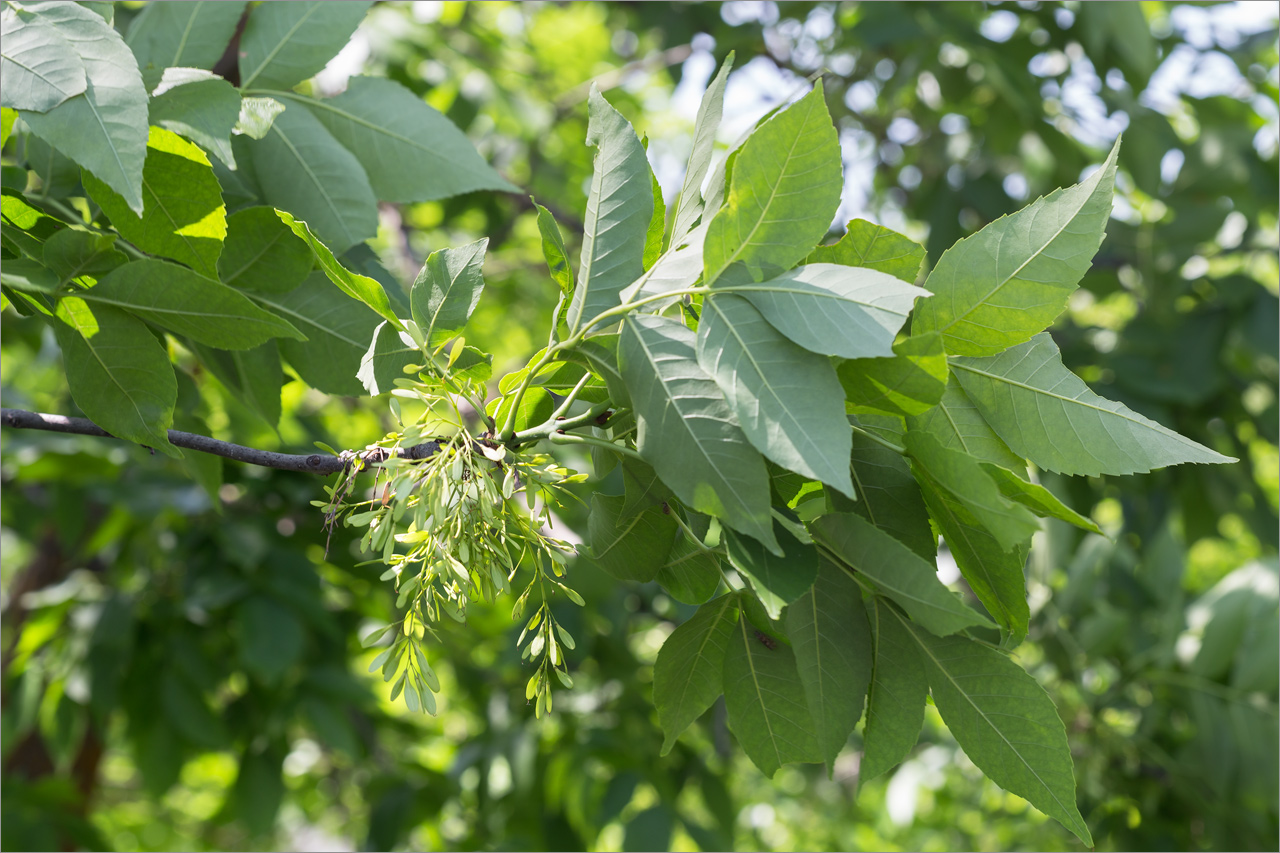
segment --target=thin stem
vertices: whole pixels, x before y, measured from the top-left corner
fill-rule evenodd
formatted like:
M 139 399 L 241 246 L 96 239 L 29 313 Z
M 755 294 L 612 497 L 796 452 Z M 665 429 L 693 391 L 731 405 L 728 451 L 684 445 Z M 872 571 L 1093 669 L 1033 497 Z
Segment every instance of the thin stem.
M 609 409 L 610 402 L 606 401 L 595 405 L 586 411 L 580 414 L 562 421 L 556 421 L 555 415 L 537 426 L 515 434 L 509 444 L 514 446 L 545 438 L 558 431 L 570 430 L 589 425 L 593 425 L 596 420 Z
M 508 441 L 514 437 L 514 425 L 516 414 L 525 392 L 539 371 L 553 360 L 558 353 L 573 349 L 585 339 L 587 331 L 611 318 L 623 315 L 640 306 L 667 298 L 706 293 L 711 289 L 707 287 L 693 287 L 654 295 L 630 302 L 605 311 L 585 323 L 576 333 L 566 340 L 547 348 L 543 355 L 524 377 L 513 395 L 513 404 L 498 433 L 499 440 Z
M 410 459 L 428 458 L 439 448 L 435 441 L 393 452 L 380 449 L 366 453 L 347 451 L 338 456 L 322 454 L 295 455 L 262 450 L 229 443 L 206 436 L 169 429 L 167 435 L 171 444 L 177 447 L 215 455 L 245 463 L 275 469 L 327 475 L 344 471 L 358 458 L 371 462 L 379 462 L 395 454 Z M 0 410 L 0 425 L 18 429 L 29 429 L 99 437 L 118 438 L 87 419 L 4 408 Z
M 547 438 L 554 444 L 594 446 L 613 451 L 638 460 L 643 461 L 639 453 L 632 449 L 603 439 L 587 436 L 554 433 Z
M 591 372 L 584 372 L 584 374 L 574 387 L 550 416 L 550 420 L 554 421 L 565 415 L 585 385 L 592 376 Z
M 670 513 L 671 517 L 676 521 L 677 525 L 700 550 L 707 553 L 720 554 L 718 550 L 707 546 L 694 532 L 673 508 Z
M 880 437 L 862 427 L 852 426 L 854 431 L 863 435 L 890 450 L 900 455 L 907 456 L 907 450 L 903 447 Z

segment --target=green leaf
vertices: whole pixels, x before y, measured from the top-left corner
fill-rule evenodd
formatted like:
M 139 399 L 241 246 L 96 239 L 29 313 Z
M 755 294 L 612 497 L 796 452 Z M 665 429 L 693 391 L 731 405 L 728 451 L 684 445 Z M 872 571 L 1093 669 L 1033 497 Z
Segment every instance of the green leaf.
M 25 258 L 6 259 L 0 267 L 0 283 L 18 290 L 30 292 L 53 292 L 59 285 L 59 276 L 36 260 Z
M 806 703 L 804 689 L 792 650 L 788 645 L 774 642 L 767 644 L 759 638 L 746 618 L 738 620 L 737 630 L 733 631 L 725 654 L 723 680 L 729 727 L 753 762 L 770 779 L 781 765 L 792 762 L 822 762 L 822 754 L 814 735 L 815 728 Z
M 246 350 L 222 350 L 210 348 L 192 342 L 191 346 L 203 365 L 239 400 L 251 410 L 260 416 L 274 429 L 278 424 L 281 413 L 281 388 L 284 380 L 277 343 L 269 341 L 258 347 Z
M 859 586 L 849 574 L 827 560 L 822 560 L 813 587 L 786 609 L 786 629 L 793 649 L 819 746 L 829 774 L 833 774 L 835 758 L 843 748 L 862 715 L 863 704 L 872 675 L 873 657 L 870 632 Z
M 1007 657 L 964 636 L 937 638 L 909 623 L 902 623 L 916 642 L 924 660 L 932 695 L 944 721 L 969 758 L 995 783 L 1024 799 L 1071 830 L 1087 846 L 1093 847 L 1091 835 L 1076 807 L 1074 773 L 1065 728 L 1050 697 L 1034 678 Z
M 363 303 L 380 316 L 386 319 L 397 329 L 402 328 L 402 324 L 391 307 L 389 299 L 383 286 L 372 278 L 352 272 L 344 267 L 335 257 L 333 251 L 314 235 L 307 222 L 296 219 L 290 214 L 282 210 L 276 210 L 277 217 L 310 247 L 325 274 L 331 282 L 350 297 Z
M 666 561 L 672 548 L 677 530 L 676 521 L 658 505 L 627 518 L 620 516 L 626 498 L 619 496 L 608 496 L 597 494 L 592 498 L 587 537 L 593 559 L 606 572 L 619 580 L 645 582 L 653 580 Z
M 213 714 L 200 691 L 188 681 L 174 668 L 163 672 L 159 677 L 160 684 L 159 695 L 160 706 L 168 723 L 187 741 L 198 746 L 213 750 L 225 748 L 230 740 L 226 725 L 221 718 Z
M 684 535 L 679 535 L 655 579 L 673 598 L 685 604 L 698 605 L 710 600 L 719 587 L 721 580 L 720 560 L 717 554 L 700 547 Z
M 830 263 L 874 269 L 886 273 L 910 284 L 915 284 L 926 255 L 925 248 L 906 237 L 885 227 L 860 219 L 854 219 L 848 223 L 846 232 L 836 244 L 818 247 L 806 258 L 805 263 Z
M 813 545 L 800 542 L 783 525 L 775 525 L 774 532 L 784 554 L 780 555 L 773 554 L 752 538 L 741 536 L 728 529 L 722 533 L 730 563 L 745 576 L 771 619 L 778 620 L 784 607 L 795 601 L 811 589 L 818 572 L 819 560 L 817 549 Z
M 920 415 L 937 405 L 941 400 L 947 386 L 948 366 L 940 335 L 934 333 L 905 338 L 893 345 L 894 356 L 890 358 L 848 360 L 840 364 L 836 372 L 845 391 L 849 411 L 857 413 L 866 412 L 903 416 Z
M 209 278 L 216 278 L 218 260 L 226 233 L 226 217 L 219 184 L 203 151 L 164 128 L 152 127 L 147 147 L 148 155 L 143 171 L 143 211 L 135 216 L 124 198 L 87 171 L 83 176 L 84 187 L 108 216 L 121 235 L 144 251 L 177 260 Z
M 118 267 L 92 287 L 77 294 L 81 299 L 126 310 L 148 321 L 207 345 L 223 349 L 250 349 L 281 335 L 303 340 L 303 334 L 289 322 L 257 307 L 240 292 L 179 266 L 155 259 L 144 259 Z
M 945 448 L 929 434 L 908 432 L 905 437 L 905 445 L 912 458 L 912 469 L 918 481 L 931 485 L 962 505 L 991 534 L 1004 550 L 1008 551 L 1026 542 L 1039 528 L 1039 523 L 1033 514 L 1023 506 L 1006 498 L 975 459 L 962 452 Z
M 86 91 L 86 72 L 84 64 L 73 46 L 54 24 L 40 16 L 9 6 L 0 13 L 0 68 L 4 81 L 4 88 L 0 95 L 0 106 L 27 111 L 46 112 L 68 99 Z
M 874 270 L 827 264 L 817 264 L 797 268 L 768 281 L 754 284 L 721 282 L 716 291 L 737 293 L 751 301 L 767 320 L 797 344 L 821 355 L 833 355 L 845 358 L 891 357 L 894 338 L 903 325 L 917 297 L 929 295 L 926 291 Z
M 227 218 L 227 232 L 222 253 L 218 260 L 218 274 L 223 283 L 242 289 L 271 293 L 281 293 L 294 290 L 312 270 L 315 258 L 309 243 L 298 238 L 291 226 L 285 224 L 272 207 L 256 206 L 238 211 Z
M 88 85 L 84 91 L 44 113 L 24 112 L 23 117 L 31 131 L 90 172 L 122 196 L 132 211 L 143 213 L 142 179 L 148 133 L 147 96 L 134 56 L 114 28 L 96 14 L 73 3 L 41 2 L 25 4 L 23 8 L 50 23 L 70 42 L 84 64 Z
M 587 144 L 596 148 L 593 174 L 587 204 L 578 282 L 569 306 L 566 319 L 571 332 L 576 332 L 582 323 L 619 304 L 621 291 L 644 272 L 643 260 L 647 230 L 653 214 L 653 198 L 649 166 L 644 149 L 631 126 L 593 87 L 589 95 L 589 119 Z
M 1119 138 L 1105 162 L 1090 178 L 1072 187 L 1056 191 L 1013 214 L 1003 217 L 946 250 L 929 276 L 925 286 L 937 296 L 924 303 L 913 319 L 913 333 L 940 331 L 949 354 L 988 357 L 1026 341 L 1049 326 L 1065 306 L 1102 241 L 1111 212 L 1116 163 L 1120 142 Z
M 810 93 L 757 129 L 741 148 L 734 165 L 727 202 L 711 222 L 704 249 L 705 281 L 713 284 L 732 264 L 742 263 L 755 282 L 773 277 L 802 260 L 826 233 L 839 204 L 843 181 L 838 137 L 825 104 L 821 80 Z
M 126 39 L 150 88 L 160 81 L 163 70 L 173 67 L 212 69 L 223 54 L 235 30 L 246 5 L 242 2 L 168 2 L 145 4 L 131 22 Z
M 874 652 L 874 665 L 868 693 L 863 756 L 859 771 L 860 783 L 865 784 L 900 763 L 916 744 L 923 724 L 928 685 L 924 664 L 913 639 L 885 599 L 879 596 L 872 596 L 867 600 L 866 607 Z
M 1125 474 L 1146 472 L 1156 468 L 1187 462 L 1218 464 L 1237 461 L 1219 454 L 1089 390 L 1085 383 L 1063 366 L 1058 348 L 1046 332 L 997 356 L 986 358 L 958 358 L 951 361 L 956 377 L 987 422 L 1015 453 L 1026 457 L 1042 469 L 1074 475 Z
M 422 353 L 417 347 L 402 339 L 402 334 L 383 321 L 375 330 L 370 346 L 363 356 L 357 376 L 371 397 L 393 390 L 395 380 L 405 378 L 404 367 L 422 361 Z
M 236 813 L 250 833 L 260 836 L 268 835 L 272 830 L 286 789 L 281 774 L 281 757 L 269 750 L 265 752 L 246 752 L 238 763 L 238 772 L 231 794 Z
M 1011 470 L 1020 470 L 1026 467 L 1025 460 L 1014 454 L 993 430 L 965 392 L 953 371 L 948 376 L 946 388 L 938 405 L 923 414 L 906 418 L 910 431 L 930 434 L 945 447 L 963 452 L 981 461 L 990 462 Z
M 239 63 L 242 89 L 271 88 L 286 90 L 316 74 L 343 48 L 369 8 L 370 2 L 297 2 L 284 4 L 258 4 L 250 13 L 239 43 Z
M 1025 541 L 1007 550 L 970 510 L 968 506 L 928 477 L 920 477 L 920 487 L 931 517 L 941 532 L 961 573 L 974 593 L 1014 642 L 1020 641 L 1027 633 L 1030 614 L 1024 572 L 1029 546 Z
M 966 605 L 937 579 L 936 568 L 897 540 L 853 514 L 830 514 L 816 519 L 810 526 L 814 538 L 832 557 L 865 577 L 887 596 L 902 607 L 913 620 L 939 634 L 950 634 L 971 626 L 994 627 L 990 621 Z
M 306 636 L 305 628 L 293 610 L 268 596 L 258 595 L 245 599 L 237 608 L 235 628 L 241 662 L 249 673 L 268 684 L 277 683 L 285 672 L 298 661 L 303 650 Z
M 76 405 L 95 423 L 117 437 L 155 448 L 174 458 L 182 454 L 168 442 L 167 431 L 171 426 L 177 394 L 176 380 L 167 353 L 140 319 L 115 308 L 103 305 L 91 306 L 77 297 L 66 297 L 58 301 L 54 329 L 61 350 L 69 388 Z
M 1056 518 L 1080 528 L 1100 535 L 1104 535 L 1102 530 L 1090 519 L 1081 515 L 1068 507 L 1051 492 L 1042 486 L 1030 482 L 1018 476 L 1013 472 L 987 462 L 981 462 L 981 467 L 995 482 L 1003 495 L 1027 507 L 1038 516 Z
M 249 144 L 249 168 L 255 176 L 267 203 L 307 222 L 316 237 L 338 254 L 376 234 L 378 218 L 376 198 L 359 163 L 309 111 L 293 108 L 278 114 L 263 139 Z M 254 13 L 275 8 L 269 4 L 258 7 Z
M 697 364 L 694 334 L 678 322 L 655 316 L 631 315 L 625 319 L 619 350 L 620 368 L 634 406 L 638 423 L 637 448 L 643 457 L 688 508 L 723 519 L 734 528 L 757 538 L 771 550 L 779 549 L 772 532 L 768 480 L 763 458 L 748 442 L 716 384 Z
M 43 245 L 43 256 L 45 264 L 59 276 L 63 283 L 83 275 L 100 276 L 127 262 L 127 256 L 115 249 L 116 235 L 94 233 L 67 228 L 54 233 Z M 6 261 L 4 272 L 8 272 L 13 261 Z
M 622 463 L 622 469 L 625 501 L 620 511 L 620 518 L 625 519 L 650 507 L 659 505 L 671 498 L 671 492 L 660 479 L 652 467 L 642 461 L 627 457 Z
M 717 294 L 704 299 L 697 337 L 698 364 L 714 378 L 749 441 L 768 458 L 781 466 L 830 485 L 854 498 L 849 469 L 851 434 L 842 401 L 844 396 L 829 360 L 793 344 L 766 321 L 751 303 L 736 296 Z
M 231 145 L 231 133 L 238 121 L 241 107 L 241 96 L 230 83 L 208 72 L 187 68 L 168 68 L 151 98 L 149 108 L 150 124 L 160 126 L 197 144 L 216 157 L 229 168 L 236 167 Z
M 327 280 L 324 274 L 315 271 L 297 289 L 285 294 L 257 294 L 255 299 L 275 313 L 286 318 L 307 336 L 307 341 L 280 340 L 280 352 L 308 384 L 326 393 L 362 396 L 366 393 L 356 375 L 380 318 L 373 312 L 359 307 Z
M 668 754 L 681 734 L 712 705 L 722 691 L 725 655 L 732 638 L 739 613 L 736 595 L 728 594 L 700 607 L 695 615 L 677 628 L 667 637 L 658 653 L 653 672 L 653 699 L 664 736 L 661 755 Z
M 537 212 L 537 222 L 541 237 L 542 252 L 552 279 L 566 297 L 571 296 L 575 286 L 573 271 L 570 265 L 561 233 L 550 211 L 534 202 Z
M 547 390 L 536 385 L 527 389 L 520 400 L 514 423 L 514 429 L 518 431 L 531 428 L 547 421 L 556 408 L 556 403 Z M 490 415 L 496 424 L 503 424 L 515 400 L 514 393 L 505 396 L 492 398 L 486 407 L 486 414 Z
M 617 350 L 620 338 L 617 334 L 593 337 L 585 340 L 570 353 L 566 353 L 565 357 L 579 361 L 604 379 L 611 401 L 618 406 L 630 406 L 630 396 L 618 366 Z
M 410 295 L 410 302 L 413 318 L 426 338 L 428 348 L 434 349 L 462 331 L 477 305 L 484 287 L 482 268 L 489 239 L 485 238 L 459 248 L 447 248 L 430 254 L 413 284 Z
M 708 86 L 701 101 L 695 121 L 692 147 L 677 205 L 669 245 L 676 246 L 693 228 L 698 219 L 702 218 L 709 222 L 709 217 L 704 217 L 701 189 L 709 168 L 714 149 L 715 137 L 722 118 L 724 94 L 728 76 L 733 64 L 735 54 L 732 50 L 725 59 L 718 73 Z
M 0 148 L 6 144 L 12 132 L 14 124 L 18 116 L 17 111 L 10 108 L 4 107 L 0 109 Z
M 653 214 L 649 219 L 649 227 L 645 230 L 644 241 L 644 255 L 642 259 L 642 264 L 646 270 L 652 267 L 662 253 L 662 239 L 667 227 L 667 202 L 662 196 L 662 185 L 658 183 L 658 176 L 654 174 L 652 165 L 649 169 L 649 182 L 652 186 L 653 198 Z
M 519 188 L 504 179 L 486 163 L 463 132 L 420 97 L 391 79 L 356 76 L 349 80 L 347 90 L 333 98 L 315 99 L 284 91 L 272 93 L 274 97 L 305 106 L 362 165 L 375 195 L 381 199 L 404 203 L 434 200 L 480 190 L 519 192 Z
M 856 513 L 905 544 L 926 561 L 933 561 L 937 550 L 937 536 L 930 527 L 929 518 L 919 487 L 903 456 L 862 434 L 854 433 L 853 438 L 852 474 L 859 500 L 845 507 L 837 505 L 838 510 Z

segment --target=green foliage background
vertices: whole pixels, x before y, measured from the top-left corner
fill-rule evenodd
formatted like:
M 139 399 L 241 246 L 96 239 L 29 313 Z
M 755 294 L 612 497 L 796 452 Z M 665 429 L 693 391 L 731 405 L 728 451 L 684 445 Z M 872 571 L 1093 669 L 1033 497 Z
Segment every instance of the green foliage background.
M 927 242 L 930 266 L 958 238 L 1079 176 L 1104 155 L 1122 113 L 1128 120 L 1109 235 L 1053 336 L 1072 367 L 1093 389 L 1243 462 L 1229 466 L 1182 466 L 1127 478 L 1043 478 L 1066 503 L 1097 521 L 1110 540 L 1049 521 L 1028 570 L 1032 630 L 1017 655 L 1057 699 L 1073 748 L 1082 811 L 1100 849 L 1269 849 L 1277 843 L 1277 284 L 1276 27 L 1239 35 L 1207 25 L 1217 6 L 1140 4 L 461 4 L 378 4 L 362 24 L 366 72 L 398 81 L 442 111 L 508 180 L 550 203 L 566 234 L 578 234 L 593 152 L 585 146 L 587 82 L 595 78 L 660 155 L 692 127 L 667 107 L 692 51 L 736 52 L 743 87 L 754 61 L 803 77 L 819 69 L 847 157 L 872 179 L 863 213 Z M 718 706 L 665 757 L 650 693 L 656 648 L 689 613 L 650 585 L 625 588 L 580 559 L 573 583 L 589 604 L 555 614 L 578 639 L 573 691 L 560 694 L 554 716 L 534 721 L 503 604 L 445 630 L 440 716 L 423 719 L 391 704 L 354 638 L 392 613 L 393 599 L 339 529 L 325 550 L 316 479 L 213 461 L 191 480 L 182 463 L 102 440 L 6 431 L 3 444 L 4 848 L 297 849 L 305 846 L 490 848 L 1075 849 L 1063 828 L 981 778 L 929 707 L 921 745 L 902 768 L 858 790 L 858 752 L 837 763 L 832 780 L 818 766 L 786 767 L 765 781 L 733 744 Z M 504 370 L 527 358 L 557 297 L 544 269 L 535 209 L 519 195 L 479 192 L 381 209 L 376 261 L 405 283 L 430 251 L 489 237 L 488 288 L 467 332 Z M 277 432 L 188 361 L 179 375 L 179 410 L 198 414 L 210 430 L 263 448 L 360 447 L 389 428 L 383 408 L 287 383 Z M 0 368 L 6 406 L 72 412 L 57 352 L 36 325 L 4 312 Z M 1154 99 L 1153 74 L 1176 54 L 1204 62 L 1201 79 L 1240 79 L 1228 93 L 1195 90 Z M 54 153 L 9 145 L 4 165 L 28 164 L 47 185 L 79 179 Z M 1106 115 L 1091 115 L 1077 88 L 1093 86 Z M 120 4 L 115 24 L 124 31 L 136 9 Z M 569 511 L 564 525 L 583 531 L 585 512 Z

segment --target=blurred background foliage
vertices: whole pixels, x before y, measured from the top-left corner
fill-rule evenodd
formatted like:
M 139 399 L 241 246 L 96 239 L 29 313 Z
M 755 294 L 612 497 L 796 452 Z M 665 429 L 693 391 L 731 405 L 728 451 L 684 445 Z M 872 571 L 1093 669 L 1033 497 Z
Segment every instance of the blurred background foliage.
M 669 200 L 678 187 L 699 95 L 720 58 L 736 50 L 721 141 L 726 144 L 822 72 L 846 161 L 843 218 L 869 217 L 924 241 L 933 261 L 950 243 L 1056 187 L 1076 182 L 1123 130 L 1119 191 L 1107 239 L 1054 333 L 1067 362 L 1100 392 L 1242 462 L 1229 466 L 1187 466 L 1126 478 L 1042 478 L 1108 532 L 1108 539 L 1049 522 L 1028 567 L 1034 629 L 1017 654 L 1059 703 L 1075 756 L 1081 808 L 1101 849 L 1276 849 L 1278 836 L 1277 358 L 1277 134 L 1278 54 L 1274 3 L 383 3 L 373 9 L 352 43 L 312 84 L 321 93 L 340 90 L 350 73 L 386 75 L 408 86 L 466 130 L 490 163 L 552 210 L 568 236 L 578 230 L 591 164 L 584 95 L 594 79 L 643 135 Z M 178 464 L 133 447 L 87 438 L 7 431 L 3 437 L 0 563 L 3 573 L 3 849 L 1076 849 L 1067 832 L 981 777 L 930 710 L 919 748 L 901 768 L 858 789 L 858 735 L 829 780 L 819 767 L 789 766 L 767 781 L 739 753 L 717 707 L 663 760 L 649 690 L 657 648 L 688 610 L 650 587 L 621 587 L 580 558 L 573 583 L 589 603 L 557 614 L 577 639 L 574 687 L 540 723 L 526 704 L 507 602 L 442 629 L 434 661 L 444 686 L 439 717 L 418 717 L 389 702 L 356 639 L 364 627 L 390 619 L 394 600 L 340 529 L 329 539 L 309 501 L 321 496 L 317 479 L 206 460 Z M 384 279 L 408 282 L 429 251 L 490 236 L 486 292 L 467 335 L 510 370 L 538 347 L 554 300 L 527 197 L 480 194 L 382 210 L 380 234 L 360 263 Z M 383 402 L 326 396 L 288 380 L 278 434 L 236 403 L 179 351 L 182 403 L 218 436 L 266 448 L 361 447 L 390 427 Z M 53 341 L 34 324 L 4 312 L 0 367 L 5 406 L 73 414 Z M 78 180 L 28 152 L 4 151 L 7 165 L 25 158 L 43 181 Z M 581 508 L 565 507 L 564 526 L 581 528 Z M 116 25 L 124 27 L 135 4 L 121 4 Z M 609 478 L 580 490 L 619 491 Z

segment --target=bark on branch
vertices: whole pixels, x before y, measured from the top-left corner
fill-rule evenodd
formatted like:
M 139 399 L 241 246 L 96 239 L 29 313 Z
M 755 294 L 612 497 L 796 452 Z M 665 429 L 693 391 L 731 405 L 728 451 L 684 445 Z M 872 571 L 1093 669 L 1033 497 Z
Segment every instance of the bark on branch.
M 343 471 L 357 459 L 374 464 L 385 460 L 390 452 L 381 448 L 361 452 L 345 451 L 339 456 L 315 453 L 303 455 L 265 451 L 218 440 L 210 437 L 171 429 L 167 431 L 170 443 L 177 447 L 215 455 L 241 462 L 269 468 L 315 474 L 325 476 Z M 31 429 L 99 437 L 117 438 L 87 419 L 4 408 L 0 410 L 0 425 L 18 429 Z M 439 448 L 436 442 L 427 443 L 400 450 L 400 455 L 412 459 L 427 458 Z

